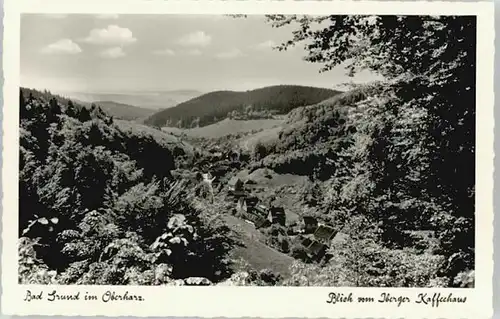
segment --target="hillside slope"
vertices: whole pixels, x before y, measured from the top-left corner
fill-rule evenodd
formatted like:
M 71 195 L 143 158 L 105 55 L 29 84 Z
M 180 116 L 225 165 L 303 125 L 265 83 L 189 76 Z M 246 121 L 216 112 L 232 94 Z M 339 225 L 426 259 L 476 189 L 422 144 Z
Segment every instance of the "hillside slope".
M 346 124 L 351 117 L 362 110 L 357 103 L 372 95 L 376 94 L 380 87 L 375 86 L 371 87 L 364 87 L 340 94 L 311 105 L 296 108 L 291 111 L 282 125 L 272 130 L 265 130 L 254 135 L 245 137 L 240 140 L 240 145 L 246 149 L 252 149 L 257 143 L 264 148 L 261 152 L 264 156 L 263 165 L 273 169 L 280 173 L 289 173 L 309 176 L 324 180 L 330 178 L 332 173 L 340 166 L 336 162 L 339 158 L 340 150 L 352 142 L 353 135 L 356 131 L 356 127 Z
M 225 215 L 223 218 L 231 230 L 236 233 L 237 238 L 241 241 L 241 245 L 235 248 L 232 252 L 231 256 L 235 259 L 241 258 L 256 270 L 261 270 L 268 269 L 285 277 L 290 276 L 290 267 L 294 261 L 293 258 L 266 245 L 262 242 L 265 238 L 261 232 L 247 222 L 243 220 L 230 215 Z
M 245 92 L 225 91 L 219 91 L 208 93 L 190 100 L 168 109 L 163 110 L 149 117 L 144 123 L 155 126 L 173 126 L 189 128 L 195 122 L 200 126 L 210 125 L 227 117 L 229 112 L 238 111 L 244 111 L 247 107 L 251 107 L 255 111 L 274 111 L 279 114 L 285 114 L 294 108 L 317 103 L 340 93 L 338 91 L 322 88 L 286 85 L 272 86 Z
M 155 113 L 155 110 L 140 107 L 116 102 L 112 101 L 98 101 L 94 103 L 99 106 L 107 113 L 115 118 L 125 120 L 129 120 L 133 121 L 145 118 Z
M 182 130 L 177 128 L 167 127 L 162 128 L 163 131 L 175 134 L 184 133 L 189 136 L 195 137 L 218 138 L 232 134 L 245 133 L 256 131 L 272 129 L 280 126 L 284 120 L 272 119 L 248 120 L 244 121 L 238 120 L 226 119 L 219 122 L 205 126 L 196 128 Z

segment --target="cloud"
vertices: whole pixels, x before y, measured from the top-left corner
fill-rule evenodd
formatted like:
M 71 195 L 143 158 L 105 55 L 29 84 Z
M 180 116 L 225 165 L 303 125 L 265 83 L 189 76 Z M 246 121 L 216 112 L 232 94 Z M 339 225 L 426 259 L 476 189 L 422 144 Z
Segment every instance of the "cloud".
M 201 51 L 197 49 L 193 49 L 193 50 L 186 51 L 185 53 L 188 55 L 194 56 L 198 56 L 202 55 L 202 51 Z
M 167 56 L 174 56 L 176 54 L 175 51 L 174 51 L 170 49 L 161 49 L 159 50 L 154 50 L 153 49 L 152 54 L 156 55 Z
M 106 28 L 102 29 L 95 29 L 91 30 L 89 34 L 83 41 L 94 44 L 105 45 L 116 45 L 118 46 L 135 43 L 137 39 L 133 37 L 131 30 L 127 28 L 122 28 L 116 25 L 110 25 Z
M 42 49 L 42 53 L 49 54 L 78 54 L 82 52 L 82 50 L 78 44 L 74 42 L 70 39 L 61 39 L 59 40 L 46 46 Z
M 101 51 L 100 56 L 104 58 L 113 59 L 123 57 L 126 55 L 122 48 L 120 47 L 114 47 Z
M 211 43 L 212 39 L 212 37 L 204 32 L 205 31 L 197 31 L 192 33 L 185 35 L 178 40 L 178 43 L 184 46 L 196 46 L 203 47 L 207 46 Z
M 95 18 L 100 19 L 106 20 L 118 19 L 119 17 L 119 15 L 117 14 L 99 14 L 95 16 L 97 17 Z
M 67 14 L 46 14 L 44 15 L 46 18 L 53 19 L 63 19 L 67 17 Z
M 222 52 L 221 52 L 215 55 L 216 58 L 223 59 L 230 59 L 239 57 L 244 56 L 243 52 L 240 50 L 235 48 L 228 51 Z
M 274 47 L 278 45 L 277 43 L 272 40 L 268 40 L 260 43 L 256 45 L 256 49 L 261 50 L 270 50 L 274 48 Z

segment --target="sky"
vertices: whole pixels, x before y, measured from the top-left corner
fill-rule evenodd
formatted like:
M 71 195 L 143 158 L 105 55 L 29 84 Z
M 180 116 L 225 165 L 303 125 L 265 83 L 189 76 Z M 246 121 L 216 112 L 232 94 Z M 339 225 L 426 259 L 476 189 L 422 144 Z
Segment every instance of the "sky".
M 49 90 L 56 92 L 74 91 L 83 92 L 108 92 L 174 90 L 187 89 L 207 92 L 214 90 L 248 90 L 270 85 L 289 84 L 335 88 L 346 82 L 364 82 L 376 79 L 371 73 L 363 73 L 354 78 L 346 77 L 344 69 L 340 67 L 322 74 L 318 72 L 322 65 L 305 62 L 302 58 L 306 54 L 301 47 L 285 52 L 275 51 L 272 47 L 291 37 L 291 28 L 276 29 L 266 23 L 263 16 L 254 16 L 243 18 L 209 15 L 140 15 L 24 14 L 21 19 L 21 86 Z

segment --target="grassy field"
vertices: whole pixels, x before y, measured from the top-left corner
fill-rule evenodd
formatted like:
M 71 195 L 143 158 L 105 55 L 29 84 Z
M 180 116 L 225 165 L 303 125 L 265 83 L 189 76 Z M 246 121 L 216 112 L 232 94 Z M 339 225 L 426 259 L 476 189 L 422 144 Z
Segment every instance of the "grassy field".
M 264 237 L 263 234 L 250 224 L 241 219 L 225 214 L 224 219 L 230 228 L 238 234 L 243 246 L 235 248 L 233 252 L 233 258 L 241 258 L 250 264 L 255 270 L 270 269 L 286 278 L 290 273 L 290 267 L 294 260 L 293 258 L 278 251 L 262 243 Z
M 217 196 L 214 204 L 204 200 L 195 200 L 195 208 L 204 210 L 209 218 L 214 220 L 221 218 L 226 225 L 231 229 L 234 237 L 236 237 L 240 244 L 232 249 L 231 258 L 236 261 L 241 259 L 251 266 L 254 270 L 270 269 L 280 274 L 285 277 L 289 275 L 290 271 L 290 267 L 294 260 L 293 258 L 274 249 L 268 246 L 264 243 L 266 239 L 265 235 L 255 228 L 254 225 L 242 219 L 229 214 L 227 198 Z M 237 262 L 234 266 L 234 271 L 241 271 L 240 266 Z M 235 204 L 228 205 L 234 207 Z
M 183 132 L 189 136 L 200 137 L 217 138 L 236 133 L 246 133 L 258 130 L 265 130 L 278 127 L 283 123 L 283 119 L 272 119 L 250 120 L 245 121 L 225 119 L 217 123 L 202 127 L 190 129 L 182 129 L 167 127 L 162 128 L 163 131 L 178 134 Z
M 247 151 L 252 150 L 257 143 L 260 142 L 264 144 L 274 141 L 278 140 L 278 135 L 281 130 L 281 125 L 270 128 L 264 129 L 257 133 L 247 136 L 243 137 L 238 140 L 238 144 L 242 149 Z

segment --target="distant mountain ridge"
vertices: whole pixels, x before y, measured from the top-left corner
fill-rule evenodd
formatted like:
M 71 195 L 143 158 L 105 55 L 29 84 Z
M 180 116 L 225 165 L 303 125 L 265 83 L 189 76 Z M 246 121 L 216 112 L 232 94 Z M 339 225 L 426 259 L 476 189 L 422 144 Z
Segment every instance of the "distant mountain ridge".
M 323 88 L 292 85 L 276 85 L 253 90 L 240 92 L 236 91 L 218 91 L 210 92 L 181 103 L 173 107 L 159 111 L 145 120 L 145 124 L 160 127 L 165 126 L 190 127 L 194 120 L 198 126 L 205 126 L 215 123 L 227 117 L 229 112 L 238 111 L 244 111 L 247 107 L 251 107 L 255 111 L 274 111 L 278 114 L 285 114 L 297 107 L 314 104 L 332 97 L 342 92 L 334 90 Z
M 67 105 L 70 100 L 74 103 L 86 108 L 90 110 L 93 104 L 100 107 L 106 114 L 116 119 L 141 122 L 151 114 L 155 113 L 155 110 L 113 101 L 93 101 L 89 102 L 74 98 L 68 98 L 68 96 L 63 96 L 52 93 L 48 91 L 41 91 L 33 89 L 21 88 L 22 91 L 26 92 L 27 97 L 30 94 L 36 97 L 41 97 L 48 101 L 53 97 L 63 104 Z
M 133 121 L 142 119 L 147 117 L 155 112 L 155 110 L 130 105 L 116 102 L 112 101 L 97 101 L 93 103 L 101 107 L 105 112 L 114 117 L 119 119 Z
M 194 90 L 189 90 L 156 91 L 130 91 L 108 92 L 62 92 L 57 94 L 69 97 L 69 98 L 89 103 L 97 101 L 112 101 L 117 103 L 135 106 L 146 109 L 158 110 L 171 107 L 203 94 L 202 92 Z

